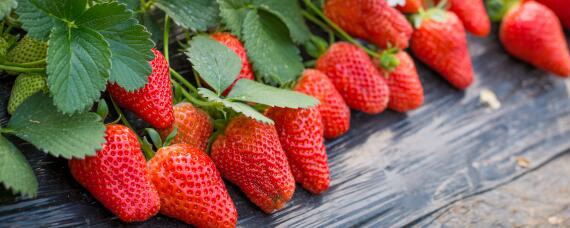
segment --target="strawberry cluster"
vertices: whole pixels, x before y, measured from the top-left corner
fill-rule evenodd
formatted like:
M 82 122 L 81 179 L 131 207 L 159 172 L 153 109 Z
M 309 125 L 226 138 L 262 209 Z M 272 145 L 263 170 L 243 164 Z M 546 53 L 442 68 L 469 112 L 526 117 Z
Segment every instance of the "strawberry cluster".
M 467 31 L 483 38 L 491 32 L 491 18 L 502 19 L 499 36 L 507 52 L 528 63 L 563 77 L 570 76 L 570 56 L 562 26 L 570 27 L 570 3 L 565 0 L 543 0 L 533 1 L 489 0 L 489 18 L 483 0 L 441 0 L 430 6 L 420 0 L 408 0 L 405 5 L 394 7 L 384 0 L 329 0 L 324 3 L 323 10 L 306 0 L 308 19 L 334 35 L 330 43 L 314 36 L 306 46 L 307 52 L 316 59 L 295 80 L 278 85 L 299 94 L 304 94 L 320 101 L 317 106 L 299 108 L 246 101 L 239 103 L 242 111 L 231 110 L 223 106 L 236 106 L 240 96 L 231 96 L 244 80 L 265 82 L 257 73 L 249 53 L 240 36 L 226 32 L 215 32 L 207 38 L 226 47 L 238 57 L 241 64 L 240 72 L 220 89 L 216 102 L 209 100 L 204 90 L 215 85 L 197 74 L 192 84 L 169 67 L 168 56 L 153 48 L 154 57 L 150 62 L 152 70 L 144 87 L 131 91 L 114 82 L 108 82 L 106 91 L 113 102 L 135 114 L 155 129 L 148 132 L 155 145 L 156 154 L 146 139 L 142 139 L 129 127 L 117 123 L 106 124 L 106 142 L 94 156 L 70 159 L 69 166 L 72 176 L 107 208 L 125 222 L 145 221 L 159 213 L 199 227 L 235 227 L 239 215 L 222 179 L 235 185 L 265 213 L 272 213 L 285 207 L 292 198 L 298 184 L 313 194 L 321 194 L 329 189 L 331 179 L 325 140 L 339 138 L 350 130 L 351 109 L 372 115 L 379 114 L 389 109 L 399 112 L 407 112 L 420 108 L 424 102 L 424 90 L 413 60 L 406 50 L 438 73 L 454 87 L 464 90 L 474 83 L 475 76 L 468 48 Z M 49 93 L 46 75 L 41 73 L 22 73 L 15 81 L 8 111 L 12 114 L 24 100 L 38 92 Z M 5 55 L 8 62 L 26 64 L 46 59 L 47 43 L 25 37 Z M 250 112 L 258 113 L 266 122 L 253 118 Z M 367 46 L 353 36 L 372 44 Z M 116 107 L 117 114 L 122 115 L 120 108 Z M 248 91 L 242 92 L 241 97 L 246 97 Z M 338 36 L 344 41 L 333 41 Z

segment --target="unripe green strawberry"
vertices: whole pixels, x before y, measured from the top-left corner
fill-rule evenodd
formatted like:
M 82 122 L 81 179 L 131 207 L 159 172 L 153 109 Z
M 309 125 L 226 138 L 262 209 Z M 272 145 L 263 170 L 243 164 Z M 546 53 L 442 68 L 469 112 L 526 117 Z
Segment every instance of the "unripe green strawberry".
M 9 100 L 8 109 L 8 113 L 12 115 L 21 104 L 28 98 L 38 92 L 48 93 L 48 89 L 46 79 L 44 75 L 33 73 L 25 73 L 20 75 L 16 78 L 15 82 L 12 88 L 11 95 Z
M 8 49 L 10 45 L 10 44 L 5 38 L 1 37 L 0 38 L 0 57 L 4 57 L 7 53 Z
M 47 54 L 47 43 L 42 41 L 36 40 L 27 36 L 19 41 L 14 48 L 10 49 L 6 56 L 6 61 L 13 63 L 25 63 L 37 61 L 41 60 L 46 58 Z

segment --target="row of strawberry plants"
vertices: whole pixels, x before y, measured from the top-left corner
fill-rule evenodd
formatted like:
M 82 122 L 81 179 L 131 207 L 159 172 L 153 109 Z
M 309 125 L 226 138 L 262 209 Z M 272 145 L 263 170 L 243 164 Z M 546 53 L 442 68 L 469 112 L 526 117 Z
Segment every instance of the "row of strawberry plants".
M 0 133 L 22 138 L 45 152 L 71 159 L 69 165 L 72 175 L 105 206 L 125 222 L 144 221 L 159 212 L 197 226 L 235 226 L 238 214 L 225 188 L 222 177 L 240 188 L 252 202 L 268 213 L 281 209 L 293 196 L 296 182 L 312 193 L 319 194 L 329 189 L 330 177 L 324 140 L 341 136 L 350 129 L 350 109 L 377 115 L 388 108 L 402 112 L 419 108 L 423 103 L 424 92 L 413 61 L 404 50 L 409 47 L 416 57 L 438 72 L 455 87 L 466 90 L 475 79 L 468 50 L 465 29 L 479 36 L 489 35 L 491 25 L 482 2 L 443 1 L 423 3 L 430 9 L 425 10 L 414 0 L 392 9 L 396 1 L 330 0 L 317 3 L 304 0 L 304 11 L 296 1 L 248 0 L 189 1 L 75 0 L 16 0 L 2 6 L 4 49 L 0 69 L 17 76 L 9 102 L 10 122 Z M 505 17 L 501 30 L 501 40 L 511 54 L 535 65 L 563 76 L 570 74 L 570 58 L 560 23 L 552 11 L 538 3 L 526 2 L 518 4 L 505 0 L 487 2 L 493 18 Z M 33 196 L 37 193 L 37 181 L 23 155 L 5 137 L 1 137 L 0 181 L 16 193 Z M 174 21 L 187 37 L 179 41 L 195 72 L 185 77 L 169 66 L 170 20 Z M 131 111 L 151 126 L 145 138 L 135 135 L 121 108 Z M 109 111 L 105 100 L 100 99 L 102 92 L 109 93 L 109 101 L 123 124 L 103 123 Z M 303 18 L 329 33 L 329 41 L 311 34 Z M 155 49 L 153 41 L 162 40 L 163 54 Z M 312 58 L 303 63 L 299 46 Z M 545 14 L 528 22 L 518 18 Z M 536 52 L 548 54 L 537 59 Z

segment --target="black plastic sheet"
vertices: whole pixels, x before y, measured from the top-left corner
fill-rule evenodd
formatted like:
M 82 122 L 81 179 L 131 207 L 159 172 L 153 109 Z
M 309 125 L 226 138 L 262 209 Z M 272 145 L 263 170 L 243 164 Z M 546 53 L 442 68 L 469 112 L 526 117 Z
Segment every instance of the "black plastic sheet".
M 506 54 L 500 45 L 496 34 L 484 39 L 470 37 L 470 50 L 478 80 L 469 90 L 462 92 L 454 89 L 433 72 L 416 61 L 426 93 L 426 105 L 419 110 L 403 115 L 391 111 L 375 116 L 353 113 L 351 132 L 341 138 L 327 143 L 332 179 L 330 191 L 316 197 L 298 187 L 293 199 L 284 210 L 271 215 L 264 214 L 247 200 L 232 184 L 226 184 L 238 209 L 239 217 L 238 226 L 249 227 L 265 226 L 328 227 L 367 226 L 376 227 L 412 225 L 446 205 L 505 183 L 554 158 L 570 148 L 570 102 L 567 82 L 516 60 Z M 0 192 L 0 227 L 61 226 L 98 226 L 125 225 L 104 208 L 73 180 L 67 168 L 66 161 L 40 153 L 30 145 L 20 143 L 19 146 L 30 160 L 40 182 L 40 190 L 37 199 L 25 199 L 11 195 L 6 191 Z M 157 216 L 149 221 L 131 225 L 145 227 L 168 226 L 185 226 L 181 222 L 162 216 Z M 503 105 L 495 111 L 480 102 L 479 95 L 484 88 L 494 92 Z M 172 62 L 181 69 L 189 67 L 178 55 Z M 517 166 L 517 160 L 520 156 L 530 161 L 528 168 Z M 0 95 L 4 98 L 8 86 L 2 85 Z

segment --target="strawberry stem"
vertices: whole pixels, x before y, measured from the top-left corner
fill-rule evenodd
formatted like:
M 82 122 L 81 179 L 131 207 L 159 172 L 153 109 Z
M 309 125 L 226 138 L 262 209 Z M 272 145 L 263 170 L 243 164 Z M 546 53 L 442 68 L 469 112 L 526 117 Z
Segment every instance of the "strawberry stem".
M 169 42 L 170 24 L 170 19 L 168 15 L 166 15 L 164 20 L 164 24 L 163 43 L 163 51 L 167 62 L 170 63 L 169 58 Z
M 191 90 L 194 95 L 198 94 L 198 91 L 195 86 L 194 86 L 181 75 L 176 71 L 174 69 L 170 68 L 171 75 L 175 78 L 175 80 L 180 82 L 186 87 Z
M 120 117 L 122 123 L 126 126 L 131 129 L 134 129 L 127 119 L 122 111 L 116 103 L 112 97 L 110 98 L 114 109 L 119 116 L 119 119 Z M 140 137 L 139 140 L 140 142 Z M 138 135 L 137 136 L 138 138 Z
M 36 61 L 24 63 L 20 63 L 4 62 L 3 64 L 7 66 L 20 67 L 26 68 L 27 67 L 34 67 L 40 65 L 45 65 L 46 63 L 46 59 L 41 59 Z
M 216 103 L 212 102 L 208 102 L 200 100 L 196 98 L 186 91 L 187 90 L 182 89 L 181 91 L 184 97 L 190 102 L 195 105 L 202 107 L 209 107 L 217 105 Z M 177 81 L 173 80 L 171 80 L 172 84 L 174 84 L 174 86 L 180 86 L 180 85 Z
M 345 31 L 327 17 L 324 14 L 320 9 L 309 0 L 304 0 L 305 5 L 314 12 L 343 39 L 361 48 L 370 55 L 376 58 L 380 58 L 380 56 L 377 52 L 373 51 L 362 45 Z M 313 22 L 312 20 L 317 19 L 313 17 L 306 17 L 306 15 L 310 15 L 306 10 L 303 14 L 304 17 Z M 317 25 L 322 28 L 322 29 L 327 29 L 322 27 L 318 24 L 322 24 L 322 22 L 318 23 L 314 23 Z
M 14 66 L 6 65 L 0 65 L 0 70 L 13 71 L 13 72 L 24 73 L 38 73 L 45 72 L 46 69 L 44 68 L 31 68 Z

